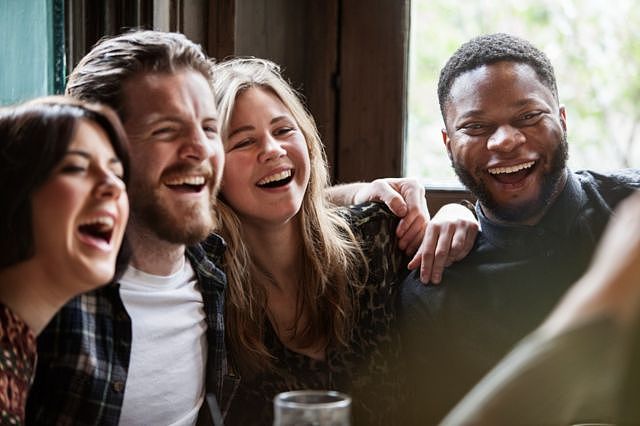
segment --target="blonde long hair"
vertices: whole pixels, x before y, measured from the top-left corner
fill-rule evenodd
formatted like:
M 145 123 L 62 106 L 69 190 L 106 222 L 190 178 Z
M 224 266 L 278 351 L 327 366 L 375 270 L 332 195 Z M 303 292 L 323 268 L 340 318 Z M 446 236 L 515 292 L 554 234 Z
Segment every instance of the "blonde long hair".
M 311 166 L 309 183 L 303 199 L 299 222 L 303 245 L 302 283 L 297 302 L 296 319 L 304 311 L 308 316 L 308 323 L 299 336 L 302 343 L 309 346 L 323 338 L 330 344 L 348 345 L 356 308 L 354 301 L 368 274 L 367 263 L 361 248 L 347 222 L 327 200 L 324 193 L 329 181 L 326 157 L 314 120 L 305 108 L 297 94 L 283 78 L 277 65 L 269 61 L 255 58 L 235 58 L 218 64 L 213 68 L 215 97 L 220 115 L 223 140 L 227 137 L 229 124 L 238 95 L 249 88 L 256 87 L 273 92 L 290 111 L 306 140 Z M 274 356 L 264 344 L 267 298 L 265 284 L 256 280 L 256 274 L 261 271 L 243 240 L 243 226 L 235 212 L 221 198 L 217 208 L 220 224 L 219 232 L 229 245 L 225 255 L 225 269 L 228 280 L 225 315 L 227 339 L 232 358 L 243 375 L 251 375 L 273 368 Z

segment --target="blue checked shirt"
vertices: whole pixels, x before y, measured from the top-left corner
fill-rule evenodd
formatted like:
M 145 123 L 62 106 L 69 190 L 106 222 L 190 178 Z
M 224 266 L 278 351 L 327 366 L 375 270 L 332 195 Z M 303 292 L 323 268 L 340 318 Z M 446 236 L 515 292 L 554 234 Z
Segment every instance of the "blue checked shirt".
M 107 286 L 74 298 L 57 314 L 38 338 L 38 362 L 35 380 L 30 390 L 27 406 L 27 424 L 50 425 L 118 425 L 127 378 L 131 349 L 131 320 L 125 309 L 119 294 L 119 284 L 113 283 Z M 238 382 L 237 378 L 227 374 L 227 362 L 224 335 L 223 305 L 226 277 L 218 266 L 225 248 L 224 240 L 212 234 L 205 242 L 187 249 L 187 256 L 193 266 L 202 294 L 207 323 L 208 357 L 206 372 L 207 391 L 215 394 L 222 411 L 226 411 Z

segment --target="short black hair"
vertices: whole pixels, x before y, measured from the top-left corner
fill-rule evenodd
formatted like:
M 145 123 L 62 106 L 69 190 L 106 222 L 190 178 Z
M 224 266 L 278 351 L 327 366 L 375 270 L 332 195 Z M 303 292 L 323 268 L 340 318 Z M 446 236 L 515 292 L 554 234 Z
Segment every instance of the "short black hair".
M 84 119 L 94 122 L 105 131 L 115 152 L 123 166 L 124 172 L 123 180 L 126 185 L 130 172 L 129 161 L 129 146 L 121 123 L 116 114 L 111 108 L 101 105 L 88 103 L 64 96 L 53 96 L 37 99 L 23 104 L 0 109 L 0 206 L 0 268 L 4 268 L 29 259 L 34 255 L 31 201 L 33 193 L 45 183 L 58 163 L 62 160 L 67 151 L 79 122 Z
M 476 37 L 461 45 L 449 59 L 441 71 L 438 84 L 438 97 L 442 116 L 446 121 L 445 112 L 446 104 L 454 81 L 461 75 L 482 66 L 502 61 L 509 61 L 526 64 L 532 67 L 542 84 L 546 86 L 552 93 L 556 100 L 558 100 L 558 91 L 553 67 L 548 57 L 540 50 L 524 39 L 506 33 L 496 33 Z

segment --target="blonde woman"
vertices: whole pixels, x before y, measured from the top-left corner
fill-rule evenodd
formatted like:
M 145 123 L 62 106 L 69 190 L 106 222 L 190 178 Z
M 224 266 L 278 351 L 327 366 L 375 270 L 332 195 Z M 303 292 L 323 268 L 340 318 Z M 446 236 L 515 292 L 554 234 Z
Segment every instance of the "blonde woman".
M 391 329 L 396 284 L 407 270 L 407 260 L 400 249 L 394 232 L 398 221 L 383 204 L 368 203 L 349 208 L 337 208 L 329 204 L 323 195 L 328 183 L 326 159 L 315 124 L 294 91 L 282 78 L 276 65 L 268 61 L 242 57 L 217 64 L 213 74 L 226 158 L 218 213 L 221 225 L 220 233 L 228 243 L 224 264 L 228 279 L 226 315 L 228 342 L 232 366 L 242 379 L 226 421 L 229 425 L 267 424 L 271 421 L 272 399 L 278 392 L 294 389 L 337 389 L 351 393 L 354 398 L 354 418 L 357 423 L 386 422 L 385 415 L 392 411 L 399 384 L 389 368 L 397 347 Z

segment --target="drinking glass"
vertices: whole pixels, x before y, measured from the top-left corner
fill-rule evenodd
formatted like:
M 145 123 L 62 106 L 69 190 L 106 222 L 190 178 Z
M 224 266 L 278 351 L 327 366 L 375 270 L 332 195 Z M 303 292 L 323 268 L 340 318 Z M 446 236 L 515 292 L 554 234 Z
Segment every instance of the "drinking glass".
M 346 394 L 334 391 L 324 390 L 302 390 L 279 393 L 274 399 L 274 426 L 350 426 L 350 412 L 351 398 Z

